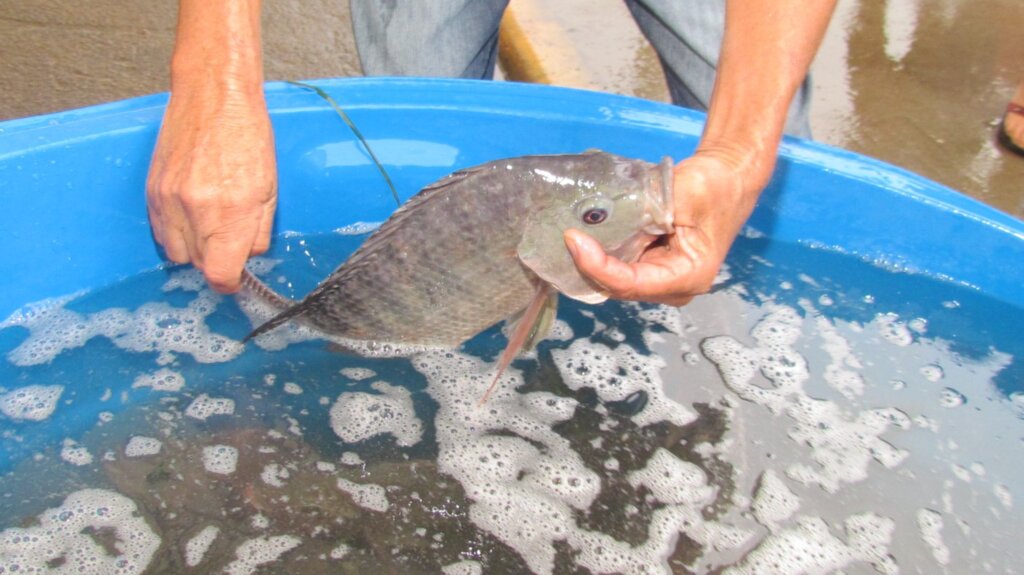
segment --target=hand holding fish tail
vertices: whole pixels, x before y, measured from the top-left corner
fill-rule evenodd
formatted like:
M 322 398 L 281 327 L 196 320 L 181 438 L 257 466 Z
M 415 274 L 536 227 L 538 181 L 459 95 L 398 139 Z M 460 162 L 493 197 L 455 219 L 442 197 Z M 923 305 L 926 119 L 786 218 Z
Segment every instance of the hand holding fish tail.
M 200 0 L 183 0 L 180 4 L 178 28 L 172 67 L 172 89 L 151 164 L 146 186 L 147 206 L 155 240 L 163 247 L 168 258 L 177 263 L 193 263 L 216 291 L 228 293 L 238 291 L 245 260 L 268 249 L 276 201 L 276 168 L 272 131 L 262 89 L 263 76 L 259 40 L 259 2 L 211 3 Z

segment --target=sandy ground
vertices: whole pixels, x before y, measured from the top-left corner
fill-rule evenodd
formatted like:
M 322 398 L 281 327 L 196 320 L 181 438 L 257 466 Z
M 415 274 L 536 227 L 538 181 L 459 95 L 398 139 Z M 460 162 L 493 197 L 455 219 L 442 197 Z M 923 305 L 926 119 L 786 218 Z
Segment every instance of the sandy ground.
M 1018 217 L 1024 217 L 1024 158 L 1004 152 L 994 144 L 993 132 L 1017 81 L 1024 77 L 1024 3 L 1019 0 L 841 0 L 813 69 L 814 89 L 812 125 L 819 141 L 869 155 L 932 178 Z M 0 119 L 50 112 L 165 90 L 177 2 L 167 0 L 126 3 L 113 0 L 25 0 L 0 3 Z M 553 83 L 665 100 L 659 65 L 619 0 L 513 0 L 513 8 L 548 68 Z M 336 0 L 264 0 L 264 27 L 267 80 L 359 75 L 360 70 L 353 51 L 347 2 Z

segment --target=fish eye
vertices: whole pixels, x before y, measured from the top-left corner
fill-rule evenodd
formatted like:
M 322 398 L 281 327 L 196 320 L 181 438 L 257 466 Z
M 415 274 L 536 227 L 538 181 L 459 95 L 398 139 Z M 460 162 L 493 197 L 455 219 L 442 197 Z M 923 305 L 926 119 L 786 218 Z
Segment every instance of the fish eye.
M 582 221 L 588 225 L 596 225 L 606 221 L 608 214 L 608 210 L 601 208 L 592 208 L 585 211 L 582 215 Z

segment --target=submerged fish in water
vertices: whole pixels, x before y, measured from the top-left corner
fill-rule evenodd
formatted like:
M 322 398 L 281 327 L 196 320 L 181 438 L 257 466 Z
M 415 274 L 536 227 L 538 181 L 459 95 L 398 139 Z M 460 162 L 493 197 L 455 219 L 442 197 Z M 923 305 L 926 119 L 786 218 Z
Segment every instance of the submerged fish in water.
M 352 256 L 298 304 L 282 297 L 250 275 L 243 282 L 262 299 L 268 299 L 284 310 L 249 334 L 248 340 L 293 319 L 342 340 L 420 346 L 455 346 L 505 318 L 515 322 L 499 367 L 499 374 L 522 348 L 543 338 L 554 317 L 558 293 L 589 303 L 603 302 L 607 297 L 579 273 L 563 241 L 563 231 L 576 227 L 597 239 L 608 253 L 631 262 L 658 236 L 672 232 L 672 162 L 667 158 L 658 164 L 593 151 L 574 155 L 527 156 L 495 161 L 458 171 L 425 188 L 396 211 Z

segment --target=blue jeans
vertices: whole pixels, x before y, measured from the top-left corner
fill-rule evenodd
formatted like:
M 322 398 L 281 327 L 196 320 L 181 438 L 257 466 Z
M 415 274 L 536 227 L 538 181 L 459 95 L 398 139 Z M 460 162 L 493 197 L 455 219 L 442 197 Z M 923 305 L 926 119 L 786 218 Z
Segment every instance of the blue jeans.
M 509 0 L 350 0 L 355 39 L 364 71 L 367 75 L 456 77 L 486 79 L 492 78 L 497 57 L 499 23 Z M 706 111 L 714 83 L 715 71 L 724 30 L 725 9 L 723 0 L 625 0 L 627 6 L 642 31 L 659 54 L 673 104 Z M 810 138 L 809 111 L 810 84 L 807 78 L 790 106 L 786 127 L 787 134 Z

